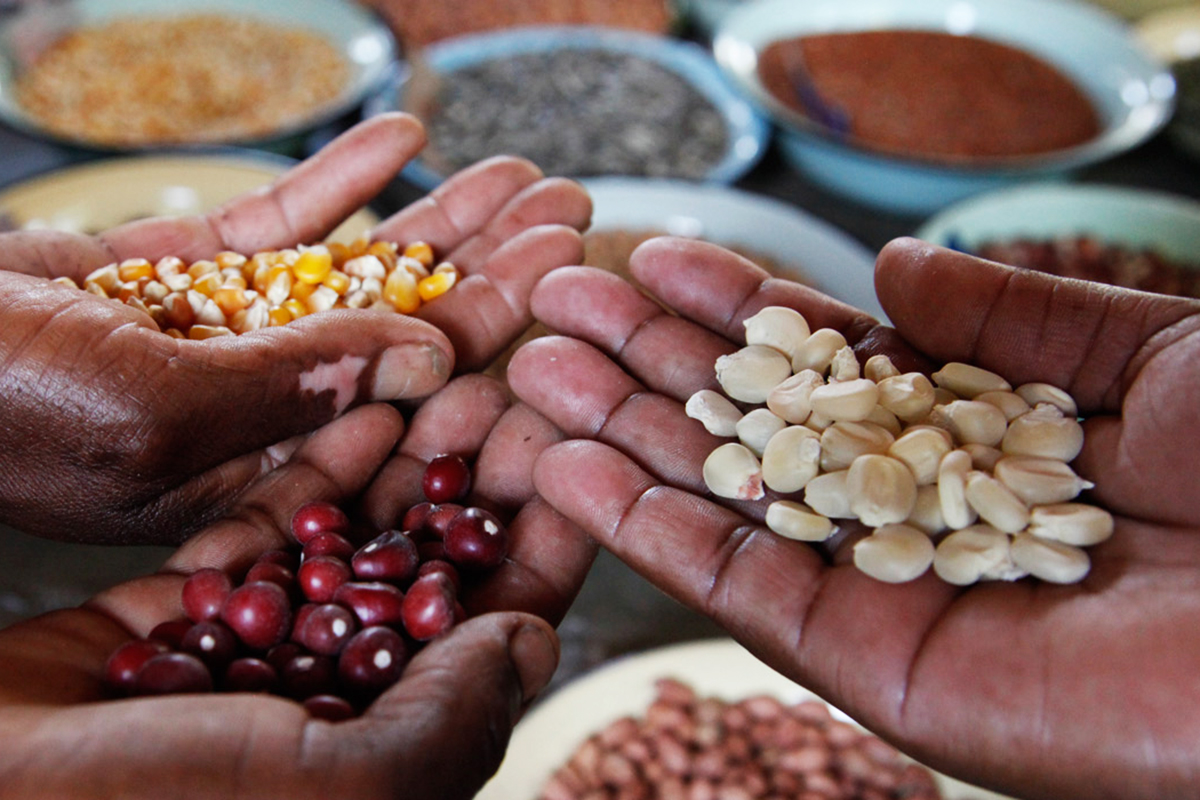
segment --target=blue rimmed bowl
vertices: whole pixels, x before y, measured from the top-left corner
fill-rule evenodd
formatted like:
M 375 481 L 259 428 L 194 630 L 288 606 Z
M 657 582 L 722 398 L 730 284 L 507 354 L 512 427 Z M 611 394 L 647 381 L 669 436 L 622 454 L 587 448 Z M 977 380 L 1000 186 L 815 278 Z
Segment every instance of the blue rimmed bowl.
M 924 215 L 971 195 L 1034 179 L 1065 175 L 1132 150 L 1158 132 L 1174 113 L 1175 83 L 1168 68 L 1141 46 L 1127 24 L 1092 5 L 1071 0 L 840 0 L 836 3 L 797 3 L 792 0 L 760 0 L 741 6 L 724 18 L 714 38 L 714 53 L 723 70 L 776 124 L 780 148 L 788 162 L 818 185 L 865 205 L 903 214 Z M 1100 133 L 1081 145 L 1034 155 L 953 162 L 883 153 L 835 133 L 783 104 L 765 88 L 757 72 L 759 56 L 772 42 L 817 34 L 889 29 L 930 31 L 974 36 L 1008 45 L 1048 62 L 1080 88 L 1097 111 Z
M 592 51 L 626 54 L 652 61 L 684 80 L 717 110 L 727 126 L 727 145 L 722 156 L 703 174 L 703 182 L 732 183 L 751 169 L 761 157 L 769 141 L 770 127 L 754 106 L 739 94 L 716 66 L 707 51 L 695 44 L 660 36 L 587 26 L 540 26 L 452 38 L 435 44 L 421 51 L 419 64 L 404 63 L 388 87 L 366 103 L 366 112 L 372 115 L 397 110 L 411 111 L 421 116 L 421 106 L 412 100 L 417 96 L 426 97 L 441 78 L 458 70 L 500 59 L 565 50 Z M 420 158 L 410 163 L 401 175 L 413 184 L 429 191 L 448 176 L 431 164 L 431 158 Z M 430 147 L 436 148 L 437 142 L 431 140 Z

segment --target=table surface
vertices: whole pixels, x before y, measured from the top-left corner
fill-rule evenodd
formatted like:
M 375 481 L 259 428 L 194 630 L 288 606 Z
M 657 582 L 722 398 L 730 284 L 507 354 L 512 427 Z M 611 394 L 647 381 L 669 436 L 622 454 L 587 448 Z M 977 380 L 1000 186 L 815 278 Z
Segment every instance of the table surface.
M 713 623 L 667 598 L 610 555 L 601 554 L 572 610 L 560 628 L 563 641 L 563 661 L 555 680 L 556 685 L 616 656 L 674 642 L 722 634 Z M 0 528 L 0 564 L 16 567 L 9 575 L 0 574 L 0 627 L 42 610 L 76 604 L 94 592 L 120 580 L 156 569 L 168 552 L 162 548 L 103 548 L 47 542 Z M 924 219 L 879 212 L 830 195 L 787 167 L 776 149 L 771 148 L 759 165 L 736 185 L 740 188 L 786 201 L 836 225 L 875 251 L 892 238 L 913 232 Z M 1177 150 L 1166 135 L 1161 135 L 1139 149 L 1113 161 L 1096 166 L 1077 177 L 1081 182 L 1146 187 L 1200 199 L 1200 166 Z M 0 127 L 0 186 L 97 156 L 52 145 Z M 422 191 L 397 179 L 372 203 L 376 211 L 389 214 L 422 196 Z M 312 139 L 320 142 L 355 120 L 348 117 Z

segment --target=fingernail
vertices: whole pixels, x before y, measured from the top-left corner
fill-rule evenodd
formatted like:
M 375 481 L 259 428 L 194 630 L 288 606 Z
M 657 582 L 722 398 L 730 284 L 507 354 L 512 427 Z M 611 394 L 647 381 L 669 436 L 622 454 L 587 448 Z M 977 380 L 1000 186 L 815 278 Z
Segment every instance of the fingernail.
M 509 654 L 518 672 L 521 682 L 524 702 L 529 702 L 548 684 L 558 664 L 559 654 L 557 643 L 539 626 L 526 624 L 516 631 L 509 642 Z
M 394 346 L 383 352 L 377 362 L 373 385 L 373 401 L 383 401 L 425 397 L 438 389 L 448 380 L 450 369 L 450 359 L 440 348 L 424 343 L 409 343 Z

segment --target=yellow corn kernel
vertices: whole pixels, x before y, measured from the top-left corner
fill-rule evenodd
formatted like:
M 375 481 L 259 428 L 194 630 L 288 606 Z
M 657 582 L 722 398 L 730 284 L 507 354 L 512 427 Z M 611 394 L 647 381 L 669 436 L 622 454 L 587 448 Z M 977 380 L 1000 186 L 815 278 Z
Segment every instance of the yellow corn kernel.
M 420 280 L 418 284 L 418 292 L 423 301 L 428 302 L 444 294 L 456 283 L 457 277 L 455 273 L 444 272 L 442 273 L 434 274 Z
M 268 317 L 270 326 L 278 326 L 287 324 L 293 320 L 293 316 L 287 305 L 273 307 L 269 310 Z
M 395 268 L 407 270 L 411 274 L 419 281 L 423 278 L 429 276 L 430 272 L 428 268 L 421 262 L 416 259 L 407 257 L 399 257 Z
M 315 247 L 303 251 L 292 266 L 293 274 L 299 281 L 313 285 L 320 284 L 332 270 L 332 259 L 327 249 L 323 247 Z
M 248 288 L 248 283 L 246 280 L 240 273 L 227 275 L 223 272 L 224 280 L 223 286 L 232 287 L 236 287 L 244 290 Z
M 188 338 L 194 340 L 199 340 L 223 336 L 234 335 L 232 330 L 227 327 L 220 325 L 210 325 L 198 324 L 192 326 L 188 332 Z
M 331 289 L 339 295 L 343 295 L 349 290 L 350 284 L 350 276 L 343 272 L 336 270 L 331 270 L 327 276 L 321 281 L 322 285 Z
M 420 262 L 427 268 L 432 267 L 434 260 L 434 254 L 431 245 L 423 241 L 419 241 L 408 244 L 402 252 L 405 257 L 412 258 Z
M 349 257 L 356 257 L 365 254 L 371 243 L 366 237 L 359 237 L 348 246 L 349 253 Z
M 239 270 L 245 265 L 248 260 L 244 255 L 230 251 L 222 251 L 216 255 L 214 259 L 220 269 L 223 270 L 230 268 L 235 268 Z
M 385 266 L 389 270 L 394 269 L 398 260 L 398 249 L 395 243 L 384 241 L 375 241 L 370 244 L 366 251 L 366 254 L 376 256 Z
M 118 267 L 118 273 L 119 277 L 122 282 L 134 282 L 144 278 L 152 278 L 155 276 L 154 267 L 148 260 L 141 258 L 123 260 Z
M 327 242 L 325 245 L 329 251 L 334 264 L 336 268 L 340 268 L 342 264 L 351 257 L 351 252 L 348 246 L 339 242 Z
M 295 298 L 289 298 L 281 306 L 288 311 L 293 319 L 297 319 L 301 317 L 305 316 L 309 313 L 306 305 L 302 300 Z
M 331 310 L 341 298 L 334 290 L 326 286 L 318 286 L 305 301 L 310 313 Z
M 186 330 L 194 324 L 195 318 L 195 311 L 184 294 L 176 292 L 168 295 L 162 302 L 166 321 L 170 329 Z
M 179 339 L 183 339 L 187 338 L 185 334 L 180 330 L 176 328 L 169 327 L 163 330 L 165 333 L 173 338 Z
M 226 316 L 229 317 L 251 305 L 244 288 L 226 283 L 217 289 L 213 295 L 213 300 Z
M 407 314 L 415 312 L 420 306 L 421 300 L 416 279 L 404 269 L 396 269 L 390 273 L 384 285 L 383 296 L 398 312 Z
M 278 265 L 269 268 L 269 273 L 264 283 L 263 288 L 259 290 L 272 305 L 278 305 L 291 296 L 294 286 L 294 282 L 291 269 L 285 265 Z
M 155 280 L 151 280 L 141 287 L 141 292 L 144 299 L 153 304 L 160 304 L 170 291 L 166 285 L 159 281 Z
M 212 272 L 202 275 L 193 281 L 193 289 L 208 297 L 213 297 L 218 289 L 223 285 L 224 281 L 223 276 L 218 272 Z
M 291 288 L 290 297 L 302 301 L 306 301 L 309 296 L 316 290 L 317 284 L 306 283 L 298 280 L 294 280 Z
M 75 280 L 68 276 L 61 276 L 50 281 L 53 283 L 60 284 L 78 289 L 79 287 Z
M 219 268 L 215 262 L 210 260 L 200 260 L 195 262 L 187 268 L 187 273 L 195 280 L 205 275 L 219 272 Z
M 458 271 L 456 266 L 452 263 L 448 261 L 443 261 L 433 268 L 432 273 L 437 274 L 448 272 L 454 273 L 457 275 Z

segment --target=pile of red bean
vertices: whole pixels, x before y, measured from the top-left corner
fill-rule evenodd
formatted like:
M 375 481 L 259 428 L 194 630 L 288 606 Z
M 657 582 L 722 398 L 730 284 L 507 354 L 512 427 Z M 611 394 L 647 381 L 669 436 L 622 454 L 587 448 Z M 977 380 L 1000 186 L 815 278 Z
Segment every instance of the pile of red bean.
M 262 553 L 239 584 L 225 571 L 207 567 L 192 574 L 183 585 L 181 600 L 186 618 L 161 623 L 145 638 L 127 642 L 114 651 L 106 663 L 106 683 L 118 697 L 216 691 L 271 692 L 301 701 L 313 716 L 334 720 L 351 718 L 398 680 L 412 655 L 425 643 L 445 633 L 466 616 L 458 598 L 463 580 L 477 579 L 498 567 L 508 554 L 508 531 L 498 518 L 484 509 L 459 505 L 470 488 L 470 467 L 458 456 L 438 456 L 426 467 L 422 487 L 427 500 L 406 511 L 399 529 L 385 531 L 356 547 L 350 519 L 338 506 L 315 500 L 296 510 L 291 525 L 296 548 Z
M 757 696 L 734 702 L 699 697 L 690 686 L 670 678 L 657 683 L 657 696 L 642 718 L 622 717 L 586 740 L 543 787 L 539 800 L 751 800 L 758 798 L 810 800 L 933 800 L 942 797 L 929 770 L 904 758 L 886 742 L 848 723 L 834 719 L 825 704 L 811 700 L 789 706 L 770 696 Z

